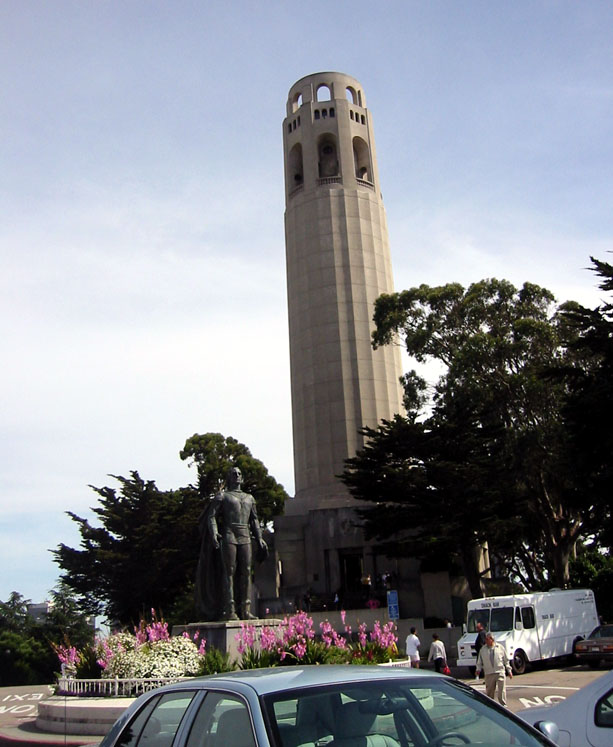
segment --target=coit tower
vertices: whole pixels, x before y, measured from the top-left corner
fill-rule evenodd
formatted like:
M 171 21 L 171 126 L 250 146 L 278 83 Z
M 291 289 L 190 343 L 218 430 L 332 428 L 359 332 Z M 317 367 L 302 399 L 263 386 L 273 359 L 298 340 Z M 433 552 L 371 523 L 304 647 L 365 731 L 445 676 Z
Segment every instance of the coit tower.
M 323 72 L 303 77 L 290 88 L 283 128 L 286 203 L 285 222 L 295 477 L 296 493 L 291 513 L 346 507 L 355 503 L 338 479 L 347 458 L 363 445 L 358 430 L 365 425 L 374 426 L 402 411 L 401 368 L 399 348 L 394 345 L 372 350 L 371 338 L 374 301 L 380 294 L 393 292 L 392 270 L 385 213 L 381 195 L 372 120 L 361 84 L 353 77 L 335 72 Z

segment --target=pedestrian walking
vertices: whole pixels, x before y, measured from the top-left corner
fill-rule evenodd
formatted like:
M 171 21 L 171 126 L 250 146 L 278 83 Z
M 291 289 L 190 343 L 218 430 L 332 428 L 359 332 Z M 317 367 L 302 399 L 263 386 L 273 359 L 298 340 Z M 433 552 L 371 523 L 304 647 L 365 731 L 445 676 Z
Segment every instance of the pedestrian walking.
M 500 644 L 496 643 L 493 634 L 488 632 L 485 637 L 485 644 L 480 650 L 476 666 L 476 675 L 478 678 L 483 671 L 485 681 L 486 695 L 493 699 L 495 695 L 503 706 L 507 706 L 506 691 L 506 675 L 512 678 L 513 675 L 505 649 Z
M 434 633 L 432 635 L 433 642 L 432 640 L 428 657 L 428 661 L 434 661 L 435 671 L 440 673 L 442 671 L 447 667 L 447 661 L 445 645 L 439 638 L 438 634 Z
M 483 626 L 481 622 L 477 622 L 476 626 L 477 634 L 474 645 L 475 650 L 477 658 L 481 649 L 485 644 L 486 633 Z
M 411 626 L 410 633 L 406 638 L 405 647 L 407 657 L 411 663 L 411 667 L 419 668 L 420 660 L 420 656 L 419 651 L 420 641 L 416 633 L 416 628 Z

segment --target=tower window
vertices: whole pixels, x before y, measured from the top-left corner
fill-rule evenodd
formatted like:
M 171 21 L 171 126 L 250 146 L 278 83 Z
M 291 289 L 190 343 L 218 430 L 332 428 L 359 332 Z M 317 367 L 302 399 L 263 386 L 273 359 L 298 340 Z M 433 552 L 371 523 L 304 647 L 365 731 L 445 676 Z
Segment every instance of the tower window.
M 358 103 L 357 95 L 355 89 L 351 87 L 347 87 L 346 90 L 346 97 L 349 102 L 355 105 L 359 104 Z
M 319 141 L 318 145 L 319 167 L 319 177 L 322 178 L 337 176 L 339 172 L 339 165 L 337 153 L 336 141 L 332 135 L 326 133 Z
M 301 121 L 300 120 L 300 116 L 298 116 L 297 119 L 298 126 L 300 126 Z
M 331 107 L 329 111 L 330 117 L 335 117 L 335 111 L 334 107 Z
M 290 123 L 292 122 L 288 123 L 288 132 L 291 133 L 292 131 L 292 123 Z
M 353 140 L 353 150 L 355 174 L 356 178 L 363 181 L 372 182 L 369 149 L 367 144 L 361 137 L 355 137 Z
M 365 122 L 365 116 L 363 115 L 361 115 L 361 122 L 364 126 Z
M 296 95 L 292 101 L 292 110 L 293 112 L 297 111 L 297 109 L 301 107 L 303 102 L 302 97 L 302 93 L 301 95 L 300 93 Z
M 298 142 L 291 150 L 289 153 L 288 162 L 291 189 L 299 187 L 303 182 L 303 158 L 301 145 Z
M 353 120 L 354 120 L 354 114 L 353 110 L 350 110 L 350 119 Z
M 318 120 L 319 118 L 320 120 L 320 111 L 316 109 L 314 112 L 314 119 Z
M 326 85 L 321 85 L 317 88 L 316 95 L 316 99 L 319 103 L 319 101 L 326 101 L 331 100 L 331 93 L 330 88 Z
M 322 112 L 322 118 L 327 118 L 327 109 L 323 109 Z

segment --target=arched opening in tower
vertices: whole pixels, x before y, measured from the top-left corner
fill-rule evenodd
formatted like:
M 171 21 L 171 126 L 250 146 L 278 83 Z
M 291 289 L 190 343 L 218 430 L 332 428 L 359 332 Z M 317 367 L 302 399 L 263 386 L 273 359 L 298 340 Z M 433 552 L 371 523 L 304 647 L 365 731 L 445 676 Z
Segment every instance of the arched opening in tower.
M 288 159 L 289 179 L 290 189 L 297 187 L 303 184 L 303 158 L 302 147 L 300 143 L 296 143 L 290 150 Z
M 319 102 L 324 101 L 328 101 L 332 98 L 330 89 L 327 85 L 323 84 L 317 88 L 316 95 L 316 100 Z
M 319 172 L 319 177 L 321 178 L 337 176 L 339 173 L 339 165 L 336 140 L 332 134 L 325 134 L 319 139 L 318 146 Z
M 366 142 L 361 137 L 353 137 L 353 150 L 355 173 L 356 178 L 373 183 L 372 179 L 369 148 Z

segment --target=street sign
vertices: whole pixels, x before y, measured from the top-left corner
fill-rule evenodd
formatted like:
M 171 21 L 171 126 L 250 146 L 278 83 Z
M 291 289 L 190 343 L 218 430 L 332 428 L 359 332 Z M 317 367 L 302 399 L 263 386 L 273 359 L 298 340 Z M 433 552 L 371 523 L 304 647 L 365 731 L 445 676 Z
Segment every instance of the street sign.
M 388 590 L 387 594 L 388 618 L 391 620 L 395 620 L 399 619 L 399 613 L 398 592 L 395 590 Z

